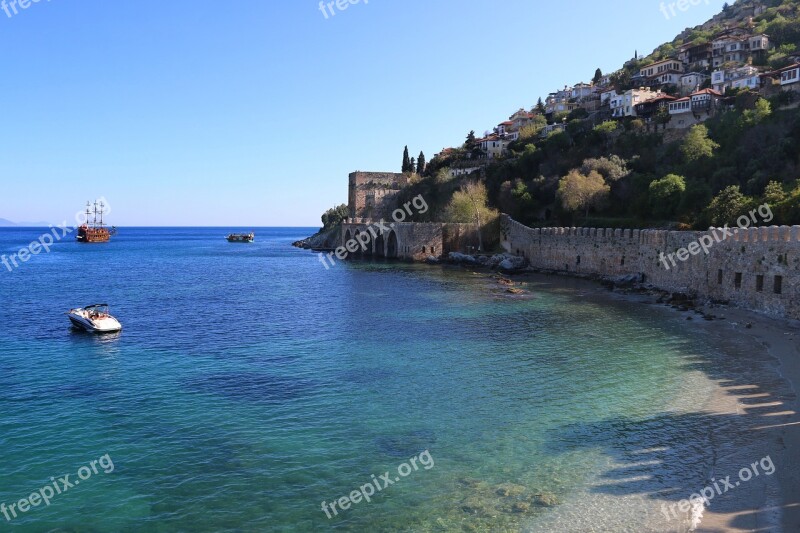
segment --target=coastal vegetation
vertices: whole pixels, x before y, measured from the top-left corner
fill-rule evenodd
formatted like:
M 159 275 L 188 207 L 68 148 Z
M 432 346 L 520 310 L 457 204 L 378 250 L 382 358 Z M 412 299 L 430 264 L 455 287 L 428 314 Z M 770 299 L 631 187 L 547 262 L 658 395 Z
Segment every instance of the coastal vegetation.
M 472 130 L 460 146 L 441 152 L 422 169 L 415 168 L 405 149 L 402 171 L 415 176 L 401 198 L 423 194 L 431 205 L 428 220 L 454 221 L 466 218 L 466 209 L 454 209 L 464 188 L 481 185 L 486 192 L 481 209 L 505 212 L 526 225 L 597 225 L 605 227 L 634 227 L 705 228 L 712 224 L 722 224 L 766 201 L 775 211 L 775 224 L 800 224 L 800 113 L 795 92 L 779 92 L 766 98 L 753 89 L 727 89 L 723 109 L 704 122 L 682 130 L 665 128 L 671 117 L 664 107 L 648 123 L 636 117 L 598 121 L 583 109 L 545 115 L 541 97 L 530 111 L 532 117 L 503 155 L 489 159 Z M 800 51 L 800 2 L 793 0 L 761 2 L 765 9 L 751 21 L 741 13 L 754 3 L 744 0 L 728 7 L 710 22 L 686 31 L 645 58 L 637 55 L 611 76 L 611 85 L 619 92 L 630 88 L 640 69 L 658 60 L 673 57 L 682 46 L 706 43 L 726 27 L 747 26 L 751 32 L 768 34 L 772 44 L 768 53 L 753 63 L 776 69 L 797 61 Z M 543 136 L 547 124 L 564 125 Z M 599 68 L 594 75 L 595 84 L 604 77 Z M 465 173 L 451 171 L 471 167 L 477 170 Z

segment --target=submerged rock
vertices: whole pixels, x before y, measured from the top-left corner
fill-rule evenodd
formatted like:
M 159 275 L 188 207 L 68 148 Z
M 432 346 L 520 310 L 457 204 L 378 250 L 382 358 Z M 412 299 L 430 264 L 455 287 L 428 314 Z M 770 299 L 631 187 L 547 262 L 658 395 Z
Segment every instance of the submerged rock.
M 514 496 L 518 496 L 526 492 L 526 488 L 525 486 L 512 483 L 504 483 L 495 487 L 495 493 L 501 496 L 505 497 Z
M 559 503 L 557 498 L 554 494 L 550 493 L 540 493 L 534 495 L 533 502 L 537 505 L 547 507 L 551 507 L 555 506 Z

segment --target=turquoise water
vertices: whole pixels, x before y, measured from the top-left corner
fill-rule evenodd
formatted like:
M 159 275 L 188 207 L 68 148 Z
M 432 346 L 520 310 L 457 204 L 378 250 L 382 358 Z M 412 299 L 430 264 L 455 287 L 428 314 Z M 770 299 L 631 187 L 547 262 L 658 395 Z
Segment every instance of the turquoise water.
M 0 265 L 0 502 L 14 503 L 58 478 L 106 455 L 113 463 L 62 494 L 8 521 L 0 514 L 0 531 L 498 531 L 539 530 L 538 522 L 586 497 L 603 496 L 628 527 L 658 512 L 650 495 L 674 486 L 696 487 L 708 458 L 709 418 L 695 415 L 715 387 L 695 363 L 710 352 L 701 339 L 684 331 L 680 320 L 663 309 L 607 300 L 590 284 L 542 278 L 529 284 L 523 297 L 510 296 L 492 278 L 467 271 L 388 263 L 340 264 L 326 271 L 314 254 L 291 248 L 290 243 L 310 233 L 309 229 L 261 229 L 253 245 L 227 244 L 220 229 L 124 229 L 109 245 L 80 245 L 67 240 L 10 272 Z M 397 467 L 429 451 L 433 467 L 417 469 L 376 495 L 329 519 L 321 508 L 387 472 L 397 478 Z M 64 313 L 71 307 L 106 301 L 125 327 L 120 335 L 97 337 L 73 331 Z M 643 486 L 618 483 L 598 491 L 594 482 L 643 450 L 657 458 Z M 0 229 L 0 253 L 10 254 L 37 237 L 41 230 Z M 629 515 L 613 508 L 614 501 L 632 511 Z

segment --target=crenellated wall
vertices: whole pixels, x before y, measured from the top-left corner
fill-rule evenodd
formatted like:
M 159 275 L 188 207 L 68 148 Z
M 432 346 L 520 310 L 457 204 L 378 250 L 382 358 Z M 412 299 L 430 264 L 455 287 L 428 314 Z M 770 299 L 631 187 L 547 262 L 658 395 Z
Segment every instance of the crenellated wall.
M 705 232 L 682 232 L 678 231 L 580 228 L 529 228 L 504 215 L 502 219 L 502 244 L 509 252 L 526 257 L 535 268 L 590 275 L 613 276 L 642 274 L 646 282 L 668 291 L 690 293 L 702 298 L 725 300 L 745 308 L 800 319 L 800 226 L 776 226 L 733 230 L 734 234 L 728 237 L 722 229 L 711 229 Z M 686 248 L 688 259 L 681 261 L 673 255 L 675 265 L 666 257 Z M 709 243 L 707 254 L 700 248 L 700 242 Z M 694 256 L 687 252 L 698 251 Z

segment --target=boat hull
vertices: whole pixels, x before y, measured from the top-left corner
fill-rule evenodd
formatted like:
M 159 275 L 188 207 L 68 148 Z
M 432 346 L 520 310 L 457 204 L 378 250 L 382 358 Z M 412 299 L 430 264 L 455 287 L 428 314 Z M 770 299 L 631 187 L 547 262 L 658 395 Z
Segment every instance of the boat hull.
M 83 225 L 78 229 L 78 233 L 76 237 L 76 240 L 81 243 L 105 243 L 110 241 L 113 231 L 106 228 L 94 228 Z
M 90 333 L 113 333 L 121 331 L 122 327 L 116 319 L 109 317 L 97 321 L 88 319 L 76 313 L 69 313 L 68 317 L 73 325 L 74 326 Z
M 233 243 L 250 243 L 254 242 L 255 234 L 231 234 L 226 237 L 227 241 Z

